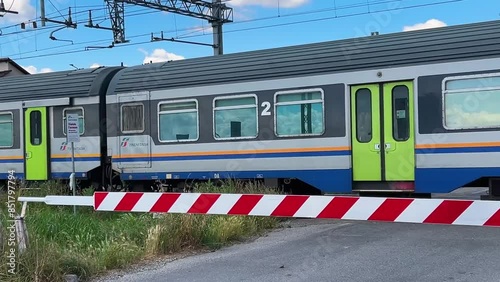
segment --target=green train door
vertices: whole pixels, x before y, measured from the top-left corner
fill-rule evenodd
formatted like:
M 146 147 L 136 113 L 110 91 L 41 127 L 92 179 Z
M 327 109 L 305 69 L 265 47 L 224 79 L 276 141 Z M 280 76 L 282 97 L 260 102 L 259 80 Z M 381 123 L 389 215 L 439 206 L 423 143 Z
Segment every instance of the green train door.
M 415 181 L 415 161 L 414 142 L 415 144 L 413 82 L 395 82 L 393 83 L 361 85 L 351 87 L 352 153 L 354 189 L 363 187 L 359 189 L 390 189 L 385 183 L 392 182 L 398 182 Z
M 30 108 L 26 109 L 24 118 L 25 118 L 25 175 L 26 180 L 48 180 L 48 160 L 49 162 L 48 151 L 47 108 L 43 107 L 37 107 L 35 108 Z

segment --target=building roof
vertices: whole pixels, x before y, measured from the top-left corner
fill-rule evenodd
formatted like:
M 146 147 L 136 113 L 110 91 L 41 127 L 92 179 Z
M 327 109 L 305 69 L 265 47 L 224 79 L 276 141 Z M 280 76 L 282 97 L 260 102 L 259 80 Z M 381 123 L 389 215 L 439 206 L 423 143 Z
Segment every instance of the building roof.
M 7 76 L 8 74 L 12 72 L 12 70 L 6 70 L 4 71 L 0 71 L 0 78 L 3 77 Z
M 30 74 L 30 73 L 14 61 L 12 59 L 8 58 L 0 58 L 0 63 L 4 63 L 4 62 L 12 65 L 21 72 L 25 74 Z M 0 77 L 2 77 L 6 75 L 5 73 L 3 74 L 0 73 Z

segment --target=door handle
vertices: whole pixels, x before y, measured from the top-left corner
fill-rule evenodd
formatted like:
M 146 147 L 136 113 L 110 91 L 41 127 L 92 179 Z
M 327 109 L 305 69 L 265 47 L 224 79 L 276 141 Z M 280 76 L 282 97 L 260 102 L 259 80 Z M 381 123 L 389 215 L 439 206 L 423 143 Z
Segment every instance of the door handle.
M 396 143 L 385 143 L 385 152 L 388 153 L 391 151 L 395 151 L 396 149 Z
M 32 155 L 31 152 L 26 152 L 25 157 L 26 159 L 30 159 Z
M 380 144 L 376 143 L 374 146 L 374 147 L 376 151 L 380 151 Z

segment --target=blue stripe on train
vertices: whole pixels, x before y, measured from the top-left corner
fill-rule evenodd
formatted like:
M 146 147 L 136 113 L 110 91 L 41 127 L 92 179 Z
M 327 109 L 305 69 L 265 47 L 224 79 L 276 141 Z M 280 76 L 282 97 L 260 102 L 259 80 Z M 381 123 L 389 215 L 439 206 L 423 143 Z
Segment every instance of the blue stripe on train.
M 16 179 L 23 179 L 24 177 L 24 173 L 18 173 L 14 172 L 14 174 L 13 174 Z M 10 174 L 8 173 L 0 173 L 0 179 L 8 179 L 8 178 Z
M 114 162 L 134 162 L 157 161 L 177 161 L 206 160 L 229 159 L 263 158 L 298 157 L 343 156 L 349 156 L 351 151 L 347 150 L 340 151 L 307 152 L 298 152 L 276 153 L 266 153 L 244 154 L 207 155 L 179 156 L 160 156 L 142 157 L 120 158 L 113 158 Z M 89 157 L 87 158 L 75 158 L 75 161 L 100 161 L 99 157 Z M 58 162 L 71 162 L 71 158 L 52 158 L 51 161 Z
M 123 179 L 138 180 L 166 179 L 167 173 L 171 174 L 171 179 L 214 179 L 217 173 L 219 178 L 298 178 L 318 188 L 327 193 L 347 193 L 351 192 L 352 186 L 352 170 L 348 169 L 341 169 L 337 170 L 311 170 L 263 171 L 243 171 L 225 172 L 178 172 L 134 173 L 126 173 L 122 174 Z M 447 193 L 464 186 L 473 181 L 482 177 L 500 177 L 500 167 L 494 168 L 421 168 L 416 170 L 416 192 L 421 193 Z M 56 179 L 69 179 L 70 172 L 51 173 L 51 178 Z M 19 179 L 24 178 L 24 173 L 16 173 L 15 177 Z M 8 173 L 0 173 L 0 179 L 7 179 Z M 83 172 L 76 172 L 78 178 L 83 177 Z
M 414 151 L 418 154 L 432 154 L 453 153 L 474 153 L 495 152 L 500 152 L 500 146 L 495 146 L 493 147 L 473 147 L 451 148 L 425 148 L 417 149 Z
M 184 156 L 158 156 L 135 158 L 115 158 L 114 160 L 117 162 L 127 162 L 152 161 L 180 161 L 203 160 L 233 159 L 270 158 L 277 158 L 300 157 L 308 157 L 339 156 L 349 156 L 351 151 L 337 151 L 315 152 L 304 152 L 282 153 L 267 153 L 245 154 L 238 154 L 216 155 L 206 155 Z
M 238 154 L 216 155 L 175 156 L 156 156 L 146 157 L 124 158 L 115 158 L 114 162 L 134 162 L 157 161 L 179 161 L 202 160 L 234 159 L 263 158 L 277 158 L 300 157 L 344 156 L 351 156 L 351 150 L 342 150 L 340 151 L 305 152 L 268 153 L 252 154 Z M 415 150 L 416 154 L 432 154 L 455 153 L 475 153 L 496 152 L 500 152 L 500 146 L 494 147 L 475 147 L 453 148 L 424 148 Z M 81 162 L 100 162 L 100 157 L 77 157 L 74 161 Z M 23 163 L 24 159 L 0 159 L 0 163 Z M 71 162 L 71 158 L 65 158 L 52 158 L 51 162 Z
M 216 173 L 218 174 L 218 178 L 223 179 L 231 178 L 235 179 L 240 178 L 252 179 L 259 178 L 297 178 L 327 193 L 337 192 L 342 193 L 350 193 L 352 188 L 351 184 L 352 174 L 350 169 L 340 169 L 336 170 L 297 170 L 275 171 L 243 171 L 223 172 L 193 172 L 171 173 L 173 179 L 214 179 Z M 166 173 L 124 173 L 121 175 L 123 180 L 145 180 L 166 179 Z M 51 179 L 69 179 L 70 172 L 51 173 Z M 76 172 L 76 178 L 84 178 L 82 172 Z M 8 174 L 0 174 L 0 178 L 6 179 Z M 16 175 L 16 178 L 23 178 L 24 175 Z
M 352 170 L 348 169 L 337 170 L 312 170 L 264 171 L 217 172 L 186 172 L 182 173 L 172 172 L 168 172 L 172 179 L 215 179 L 218 172 L 218 178 L 298 178 L 318 188 L 327 193 L 347 193 L 351 192 L 352 186 Z M 500 167 L 496 168 L 434 168 L 416 169 L 415 193 L 447 193 L 464 186 L 473 181 L 485 177 L 500 177 Z M 123 173 L 124 179 L 137 180 L 166 179 L 166 173 Z
M 100 162 L 100 158 L 98 157 L 77 157 L 76 159 L 75 157 L 75 162 Z M 72 162 L 71 157 L 67 158 L 51 158 L 51 161 L 54 162 Z
M 0 163 L 23 163 L 24 161 L 24 159 L 0 159 Z
M 471 182 L 484 177 L 500 177 L 500 167 L 487 167 L 485 168 L 434 168 L 416 169 L 415 180 L 416 178 L 416 192 L 423 193 L 447 193 L 464 186 Z
M 170 174 L 172 179 L 217 179 L 215 178 L 225 179 L 229 178 L 236 179 L 240 178 L 247 179 L 272 178 L 297 178 L 323 191 L 328 193 L 332 192 L 347 193 L 351 192 L 352 188 L 352 169 L 336 169 L 334 170 L 306 170 L 264 171 L 242 171 L 220 172 L 215 171 L 199 172 L 182 172 L 128 173 L 123 173 L 122 176 L 124 180 L 145 180 L 166 179 L 167 173 Z

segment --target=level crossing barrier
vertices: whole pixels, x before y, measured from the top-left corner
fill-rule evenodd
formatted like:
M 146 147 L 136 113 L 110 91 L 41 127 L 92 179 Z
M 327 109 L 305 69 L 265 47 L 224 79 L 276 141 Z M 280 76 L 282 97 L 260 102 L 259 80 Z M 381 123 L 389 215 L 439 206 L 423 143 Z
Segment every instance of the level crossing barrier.
M 91 196 L 57 196 L 35 197 L 19 197 L 18 202 L 40 202 L 48 205 L 71 206 L 86 206 L 93 207 L 94 211 L 193 214 L 284 217 L 371 221 L 430 224 L 440 224 L 474 226 L 489 226 L 500 227 L 500 201 L 445 199 L 383 198 L 377 197 L 329 196 L 279 195 L 255 194 L 182 193 L 121 192 L 96 192 Z

